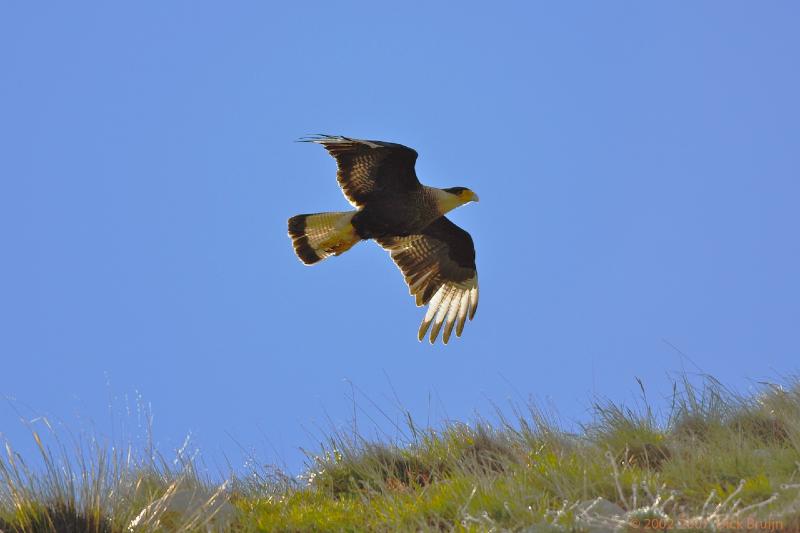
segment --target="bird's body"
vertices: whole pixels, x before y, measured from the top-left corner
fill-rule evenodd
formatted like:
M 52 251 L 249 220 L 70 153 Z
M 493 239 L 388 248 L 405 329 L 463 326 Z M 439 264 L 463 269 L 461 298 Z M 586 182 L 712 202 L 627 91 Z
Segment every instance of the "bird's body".
M 400 193 L 389 197 L 376 199 L 364 206 L 353 218 L 352 223 L 360 237 L 364 239 L 411 235 L 422 230 L 441 215 L 438 211 L 434 196 L 430 191 L 424 188 L 412 191 Z
M 330 136 L 317 136 L 305 140 L 323 145 L 337 161 L 337 178 L 347 199 L 357 209 L 353 211 L 298 215 L 289 219 L 289 233 L 298 256 L 305 264 L 313 264 L 332 255 L 344 253 L 361 240 L 373 239 L 390 252 L 392 258 L 401 270 L 418 305 L 430 304 L 419 332 L 420 341 L 432 322 L 430 341 L 434 342 L 444 324 L 443 342 L 447 343 L 454 325 L 457 337 L 461 334 L 466 318 L 472 319 L 477 308 L 478 292 L 474 245 L 469 234 L 443 216 L 447 211 L 470 201 L 477 201 L 477 195 L 465 187 L 442 189 L 420 185 L 414 169 L 417 154 L 414 150 L 398 144 Z

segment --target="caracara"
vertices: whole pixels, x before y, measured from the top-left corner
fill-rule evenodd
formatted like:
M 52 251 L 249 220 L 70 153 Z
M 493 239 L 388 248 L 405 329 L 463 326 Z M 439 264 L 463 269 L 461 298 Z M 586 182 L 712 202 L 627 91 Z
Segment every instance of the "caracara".
M 308 266 L 333 255 L 340 255 L 361 240 L 373 239 L 388 252 L 401 271 L 418 306 L 429 305 L 417 335 L 421 341 L 431 325 L 429 340 L 433 344 L 444 324 L 443 343 L 448 343 L 454 325 L 456 336 L 460 336 L 467 317 L 472 321 L 478 305 L 478 284 L 473 241 L 469 234 L 446 218 L 444 214 L 461 205 L 479 199 L 474 192 L 464 186 L 442 189 L 421 185 L 415 173 L 416 151 L 403 145 L 386 142 L 354 139 L 338 136 L 317 135 L 300 140 L 320 144 L 336 159 L 338 182 L 346 198 L 357 209 L 349 211 L 297 215 L 288 220 L 288 229 L 297 256 Z

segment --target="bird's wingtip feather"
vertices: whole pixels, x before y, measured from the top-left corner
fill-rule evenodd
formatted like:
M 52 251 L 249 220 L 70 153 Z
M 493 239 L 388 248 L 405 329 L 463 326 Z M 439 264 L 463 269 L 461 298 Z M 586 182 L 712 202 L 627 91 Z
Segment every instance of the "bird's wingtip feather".
M 314 134 L 308 134 L 300 137 L 294 142 L 305 142 L 318 143 L 322 142 L 326 140 L 339 139 L 343 139 L 343 137 L 334 135 L 319 133 Z

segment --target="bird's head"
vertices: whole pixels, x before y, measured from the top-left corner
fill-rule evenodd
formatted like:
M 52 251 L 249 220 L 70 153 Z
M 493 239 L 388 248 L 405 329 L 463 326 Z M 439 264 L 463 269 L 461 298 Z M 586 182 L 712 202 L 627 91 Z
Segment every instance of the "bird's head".
M 478 195 L 468 188 L 462 187 L 453 187 L 442 189 L 435 189 L 436 198 L 439 205 L 440 210 L 444 213 L 469 202 L 476 202 L 479 200 Z
M 459 200 L 460 204 L 464 204 L 472 201 L 476 202 L 479 201 L 478 195 L 468 188 L 464 187 L 451 187 L 451 188 L 442 189 L 450 194 L 456 196 Z
M 463 187 L 453 187 L 442 189 L 433 189 L 440 212 L 444 214 L 455 208 L 472 201 L 478 202 L 478 196 L 470 189 Z

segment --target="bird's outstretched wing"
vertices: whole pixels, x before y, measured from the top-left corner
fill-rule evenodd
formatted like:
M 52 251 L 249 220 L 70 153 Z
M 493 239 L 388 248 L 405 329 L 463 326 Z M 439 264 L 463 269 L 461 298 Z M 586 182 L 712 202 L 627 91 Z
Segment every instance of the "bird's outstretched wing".
M 300 139 L 301 142 L 310 142 L 321 144 L 337 160 L 337 179 L 348 201 L 355 207 L 361 207 L 375 197 L 386 193 L 393 194 L 421 187 L 415 172 L 415 163 L 418 155 L 415 150 L 399 144 L 377 141 L 353 139 L 339 136 L 317 135 Z
M 390 252 L 391 257 L 400 269 L 418 306 L 430 304 L 419 330 L 419 339 L 422 340 L 432 323 L 429 339 L 433 344 L 444 324 L 443 342 L 447 344 L 455 324 L 456 336 L 460 336 L 467 317 L 472 321 L 478 305 L 478 284 L 473 240 L 469 234 L 442 215 L 419 234 L 377 239 L 380 245 Z

